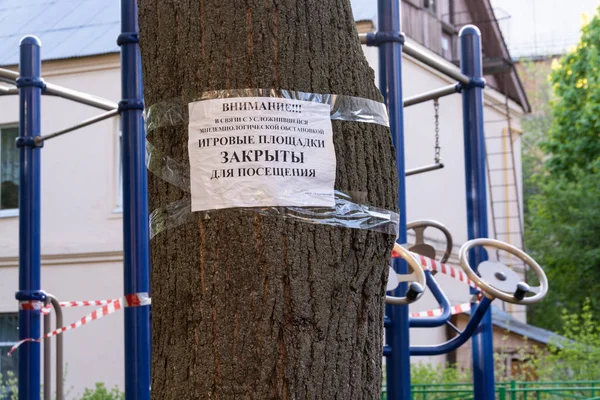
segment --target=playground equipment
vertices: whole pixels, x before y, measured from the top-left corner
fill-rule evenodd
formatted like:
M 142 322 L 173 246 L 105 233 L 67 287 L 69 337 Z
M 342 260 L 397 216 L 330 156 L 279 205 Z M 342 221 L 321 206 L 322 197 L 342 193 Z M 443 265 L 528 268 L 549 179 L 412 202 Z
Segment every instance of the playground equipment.
M 468 275 L 482 290 L 488 296 L 494 298 L 498 298 L 507 302 L 522 304 L 533 304 L 541 300 L 546 294 L 548 290 L 548 280 L 542 268 L 531 257 L 521 250 L 513 246 L 497 240 L 481 238 L 469 241 L 463 245 L 459 252 L 460 262 L 464 270 Z M 506 251 L 520 259 L 534 271 L 540 283 L 538 287 L 531 287 L 524 282 L 521 282 L 521 278 L 511 269 L 498 262 L 484 261 L 478 265 L 477 270 L 473 268 L 469 262 L 469 251 L 473 248 L 478 246 L 487 247 Z M 524 297 L 528 293 L 534 293 L 534 295 L 529 297 Z
M 0 80 L 17 85 L 20 100 L 19 135 L 16 145 L 20 148 L 19 225 L 19 288 L 15 298 L 20 302 L 19 317 L 19 339 L 40 338 L 41 303 L 53 299 L 41 289 L 40 274 L 40 153 L 45 141 L 79 128 L 120 114 L 122 123 L 124 264 L 125 324 L 125 395 L 127 399 L 150 400 L 150 335 L 148 222 L 147 189 L 145 161 L 145 140 L 142 112 L 144 107 L 143 103 L 137 15 L 137 5 L 135 0 L 121 0 L 121 33 L 116 41 L 121 47 L 122 100 L 118 103 L 47 83 L 41 77 L 40 41 L 32 36 L 23 38 L 20 45 L 19 73 L 0 69 Z M 107 111 L 77 125 L 49 135 L 40 136 L 40 103 L 42 94 L 57 96 Z M 19 349 L 19 400 L 36 400 L 40 398 L 40 341 L 30 341 Z M 45 372 L 45 387 L 50 387 L 49 372 Z M 10 88 L 6 94 L 16 94 Z
M 419 299 L 422 295 L 426 286 L 426 273 L 423 268 L 406 249 L 396 243 L 394 246 L 393 252 L 399 255 L 402 259 L 406 261 L 413 271 L 410 275 L 404 274 L 397 274 L 398 282 L 411 282 L 408 286 L 408 288 L 404 297 L 386 296 L 385 303 L 393 305 L 407 305 Z
M 548 288 L 548 281 L 542 268 L 529 256 L 514 246 L 492 239 L 475 239 L 464 243 L 459 252 L 460 263 L 463 269 L 482 292 L 483 296 L 480 303 L 472 308 L 473 312 L 464 330 L 458 333 L 458 335 L 443 344 L 423 346 L 411 346 L 411 355 L 436 355 L 443 354 L 456 349 L 470 339 L 488 310 L 491 303 L 496 297 L 511 303 L 520 304 L 532 304 L 540 300 L 546 295 Z M 484 261 L 478 265 L 481 277 L 476 272 L 469 262 L 469 253 L 474 247 L 485 247 L 492 249 L 497 249 L 507 251 L 527 263 L 536 274 L 541 284 L 538 288 L 531 288 L 511 269 L 498 262 Z M 529 292 L 536 293 L 530 297 L 524 297 Z M 438 286 L 433 278 L 430 282 L 434 286 Z
M 444 168 L 444 165 L 441 161 L 441 148 L 439 142 L 440 135 L 439 134 L 439 98 L 433 99 L 434 107 L 434 113 L 435 131 L 434 140 L 435 138 L 434 147 L 434 164 L 429 165 L 413 169 L 406 171 L 406 176 L 409 176 L 432 171 Z M 403 105 L 406 107 L 406 100 Z
M 407 231 L 414 231 L 416 236 L 414 245 L 408 249 L 412 252 L 417 253 L 432 259 L 436 259 L 436 251 L 434 247 L 425 243 L 425 229 L 432 228 L 438 230 L 444 235 L 445 241 L 445 248 L 444 253 L 440 260 L 443 263 L 447 262 L 452 253 L 453 243 L 452 237 L 448 229 L 442 224 L 436 221 L 430 220 L 419 220 L 407 224 Z
M 379 47 L 380 87 L 390 114 L 390 127 L 397 153 L 396 158 L 399 180 L 399 212 L 401 216 L 398 243 L 405 244 L 407 239 L 405 176 L 437 169 L 436 165 L 405 172 L 404 159 L 403 108 L 433 100 L 435 106 L 439 98 L 461 92 L 463 101 L 464 150 L 466 183 L 468 242 L 463 245 L 461 252 L 461 265 L 470 278 L 479 283 L 484 295 L 480 303 L 473 302 L 471 316 L 466 328 L 457 336 L 444 344 L 432 346 L 411 347 L 409 343 L 409 327 L 432 327 L 447 324 L 450 316 L 450 305 L 430 271 L 426 271 L 427 285 L 442 308 L 441 315 L 431 318 L 409 318 L 408 308 L 387 305 L 385 323 L 386 330 L 386 344 L 382 353 L 387 357 L 387 400 L 411 400 L 410 369 L 410 356 L 442 354 L 451 351 L 472 337 L 474 396 L 478 399 L 493 399 L 495 391 L 494 384 L 491 313 L 487 312 L 492 300 L 497 297 L 507 301 L 530 304 L 542 298 L 547 290 L 547 282 L 542 269 L 529 257 L 510 245 L 489 241 L 484 242 L 471 240 L 488 237 L 485 151 L 483 121 L 483 90 L 485 83 L 482 74 L 481 47 L 481 34 L 475 26 L 464 26 L 459 34 L 460 50 L 460 72 L 406 42 L 400 26 L 400 2 L 388 0 L 378 0 L 378 27 L 380 31 L 360 35 L 362 44 Z M 453 84 L 402 100 L 402 51 L 411 57 L 457 81 Z M 531 290 L 497 263 L 481 265 L 488 257 L 480 245 L 496 245 L 518 256 L 527 262 L 539 276 L 541 284 L 534 296 L 526 298 L 526 293 Z M 416 230 L 417 240 L 415 251 L 435 257 L 435 251 L 423 244 L 422 231 Z M 396 258 L 393 263 L 396 273 L 406 274 L 406 263 Z M 481 279 L 476 272 L 480 264 L 486 273 Z M 406 284 L 401 283 L 396 290 L 401 293 L 406 291 Z M 472 296 L 480 292 L 476 288 L 471 288 Z
M 489 240 L 472 240 L 464 244 L 460 253 L 461 264 L 468 275 L 484 292 L 480 304 L 472 303 L 473 311 L 466 328 L 455 338 L 441 345 L 414 347 L 409 346 L 409 327 L 432 327 L 449 323 L 450 304 L 429 270 L 425 270 L 401 245 L 407 243 L 407 227 L 415 231 L 418 242 L 410 250 L 435 259 L 435 249 L 424 243 L 424 230 L 430 228 L 440 229 L 446 237 L 446 248 L 442 261 L 446 261 L 452 251 L 452 237 L 440 223 L 422 221 L 406 225 L 405 183 L 404 150 L 402 105 L 406 107 L 445 96 L 461 92 L 463 97 L 468 220 L 469 239 L 487 238 L 487 224 L 482 90 L 485 85 L 481 71 L 480 35 L 475 27 L 467 26 L 460 32 L 461 52 L 461 73 L 405 42 L 400 29 L 400 3 L 392 0 L 378 0 L 380 32 L 361 35 L 363 43 L 380 47 L 381 87 L 390 115 L 390 127 L 395 144 L 399 181 L 400 231 L 393 266 L 401 282 L 391 295 L 386 297 L 386 345 L 383 350 L 387 360 L 388 400 L 410 399 L 410 355 L 431 355 L 451 351 L 472 337 L 473 343 L 475 398 L 492 399 L 494 392 L 490 305 L 494 298 L 528 305 L 542 298 L 547 290 L 547 281 L 541 268 L 527 255 L 508 245 Z M 44 82 L 41 76 L 40 41 L 33 36 L 22 39 L 19 73 L 0 69 L 0 80 L 16 84 L 20 98 L 20 124 L 17 144 L 21 153 L 20 191 L 19 288 L 16 297 L 19 302 L 19 339 L 40 338 L 41 303 L 51 302 L 59 312 L 56 300 L 41 289 L 40 274 L 40 154 L 44 141 L 120 114 L 123 134 L 123 191 L 125 346 L 125 395 L 128 400 L 150 400 L 150 361 L 149 240 L 144 126 L 142 117 L 143 103 L 136 0 L 122 0 L 122 31 L 117 42 L 121 46 L 122 98 L 119 104 Z M 57 96 L 101 109 L 104 113 L 66 129 L 46 135 L 40 136 L 40 102 L 42 94 Z M 455 79 L 458 83 L 402 100 L 401 57 L 403 48 L 406 53 L 427 65 Z M 30 340 L 19 350 L 19 399 L 39 400 L 40 374 L 40 342 Z M 538 288 L 530 288 L 498 263 L 487 262 L 481 246 L 496 246 L 521 258 L 537 273 L 541 283 Z M 440 316 L 430 318 L 409 318 L 407 304 L 420 298 L 426 283 L 443 309 Z M 436 143 L 435 165 L 420 168 L 412 174 L 442 168 Z M 45 386 L 49 388 L 49 370 L 44 370 Z M 8 89 L 2 94 L 16 94 L 16 90 Z M 412 267 L 412 274 L 408 274 L 407 264 Z M 480 293 L 472 287 L 472 294 Z M 528 292 L 535 294 L 526 298 Z

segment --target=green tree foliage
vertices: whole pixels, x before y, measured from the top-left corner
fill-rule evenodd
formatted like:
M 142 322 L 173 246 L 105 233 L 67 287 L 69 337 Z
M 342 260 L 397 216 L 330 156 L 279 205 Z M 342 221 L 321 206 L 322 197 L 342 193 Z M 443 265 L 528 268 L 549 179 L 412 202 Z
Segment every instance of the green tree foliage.
M 585 299 L 579 312 L 573 313 L 563 309 L 559 318 L 562 322 L 561 338 L 554 340 L 546 347 L 540 347 L 539 345 L 525 344 L 519 352 L 521 357 L 525 361 L 522 369 L 518 371 L 519 375 L 510 377 L 510 379 L 520 380 L 559 381 L 577 381 L 598 380 L 600 376 L 600 324 L 593 314 L 590 299 Z
M 559 331 L 564 321 L 557 314 L 557 310 L 564 308 L 570 313 L 576 313 L 583 305 L 586 297 L 600 289 L 600 76 L 598 68 L 600 64 L 600 16 L 598 12 L 591 21 L 583 27 L 580 41 L 577 47 L 554 65 L 550 77 L 553 93 L 551 123 L 548 137 L 541 145 L 544 155 L 544 169 L 535 171 L 534 179 L 536 193 L 529 197 L 526 218 L 526 247 L 544 267 L 550 279 L 550 293 L 547 299 L 534 307 L 530 321 L 537 325 Z M 600 301 L 594 300 L 589 304 L 595 315 L 600 315 Z
M 525 381 L 551 382 L 562 381 L 597 381 L 600 377 L 600 323 L 594 316 L 591 306 L 591 300 L 585 299 L 582 308 L 575 313 L 571 313 L 563 309 L 559 317 L 562 321 L 561 337 L 552 341 L 548 346 L 536 344 L 524 338 L 523 345 L 515 352 L 511 347 L 507 353 L 501 350 L 495 354 L 496 361 L 495 376 L 496 382 Z M 449 365 L 445 366 L 419 363 L 411 366 L 411 372 L 412 384 L 419 389 L 441 390 L 454 388 L 464 390 L 472 381 L 472 372 L 459 365 Z M 506 362 L 507 358 L 523 360 L 519 368 L 506 369 Z M 448 399 L 448 393 L 427 394 L 427 399 Z M 466 384 L 461 387 L 453 386 L 457 384 Z M 509 340 L 507 335 L 504 340 Z M 540 385 L 547 387 L 552 385 Z
M 547 299 L 534 307 L 534 324 L 559 331 L 563 322 L 557 315 L 556 310 L 563 308 L 575 313 L 582 305 L 586 297 L 600 290 L 600 174 L 597 170 L 590 173 L 580 171 L 573 171 L 573 178 L 546 178 L 541 186 L 541 193 L 532 197 L 530 204 L 530 212 L 526 239 L 528 247 L 536 259 L 544 266 L 550 281 L 550 291 Z M 598 316 L 600 303 L 595 298 L 591 305 Z
M 551 77 L 553 91 L 555 99 L 552 112 L 553 120 L 549 139 L 544 145 L 545 150 L 550 156 L 547 161 L 547 169 L 551 176 L 573 178 L 574 171 L 581 170 L 592 173 L 595 166 L 595 161 L 600 160 L 600 20 L 600 16 L 597 12 L 588 24 L 583 26 L 579 43 L 575 50 L 563 57 L 553 70 Z
M 523 131 L 522 140 L 522 161 L 524 208 L 526 214 L 528 210 L 528 199 L 532 196 L 540 193 L 539 182 L 535 177 L 543 173 L 546 156 L 539 145 L 547 139 L 552 123 L 552 110 L 551 106 L 552 92 L 549 76 L 551 69 L 551 59 L 533 61 L 523 60 L 518 63 L 518 69 L 531 106 L 532 112 L 521 120 L 521 126 Z

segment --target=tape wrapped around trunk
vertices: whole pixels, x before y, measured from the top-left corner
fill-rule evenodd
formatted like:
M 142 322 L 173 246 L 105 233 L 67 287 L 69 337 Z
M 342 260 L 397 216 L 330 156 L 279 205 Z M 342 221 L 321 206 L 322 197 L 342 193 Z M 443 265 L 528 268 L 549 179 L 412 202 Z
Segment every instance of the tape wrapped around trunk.
M 267 89 L 235 89 L 206 92 L 192 99 L 179 99 L 157 103 L 148 107 L 145 116 L 146 127 L 148 134 L 157 128 L 172 126 L 185 126 L 189 121 L 189 104 L 212 99 L 274 98 L 303 101 L 328 105 L 330 110 L 329 119 L 334 120 L 361 123 L 372 123 L 389 127 L 389 120 L 385 105 L 372 100 L 350 96 L 330 94 L 317 94 L 283 90 Z M 357 229 L 363 229 L 398 235 L 399 216 L 396 212 L 365 204 L 367 193 L 363 192 L 344 193 L 338 190 L 333 190 L 333 207 L 313 206 L 266 206 L 234 208 L 247 212 L 292 219 L 306 223 L 321 224 Z M 192 211 L 190 192 L 190 167 L 189 163 L 171 158 L 146 141 L 146 164 L 149 171 L 166 182 L 182 190 L 185 197 L 169 204 L 155 209 L 151 214 L 149 220 L 151 238 L 163 231 L 201 218 L 210 218 L 214 210 Z

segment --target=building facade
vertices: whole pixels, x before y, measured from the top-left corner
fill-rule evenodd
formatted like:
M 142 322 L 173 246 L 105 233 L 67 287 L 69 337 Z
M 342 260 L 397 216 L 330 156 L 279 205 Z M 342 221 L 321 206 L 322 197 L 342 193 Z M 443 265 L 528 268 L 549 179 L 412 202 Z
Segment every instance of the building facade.
M 47 142 L 42 152 L 42 287 L 62 300 L 94 300 L 119 298 L 122 293 L 122 222 L 120 184 L 120 135 L 118 118 L 113 118 Z M 42 41 L 43 76 L 49 82 L 116 101 L 120 99 L 120 65 L 115 40 L 119 27 L 119 0 L 60 2 L 40 0 L 34 19 L 32 7 L 14 1 L 4 12 L 5 18 L 21 21 L 0 29 L 0 65 L 16 70 L 19 37 L 27 33 L 37 34 Z M 408 220 L 433 219 L 444 223 L 453 234 L 455 250 L 467 240 L 461 96 L 440 98 L 438 122 L 443 169 L 406 178 Z M 18 214 L 15 191 L 18 186 L 18 154 L 12 145 L 17 134 L 18 102 L 16 96 L 0 96 L 0 352 L 0 374 L 16 368 L 16 357 L 6 357 L 6 351 L 16 339 L 16 322 L 17 303 L 14 298 L 18 274 Z M 521 185 L 519 120 L 529 108 L 510 71 L 486 76 L 493 85 L 485 90 L 485 126 L 489 153 L 502 153 L 501 157 L 489 158 L 489 181 L 515 186 L 514 192 L 489 186 L 488 199 L 507 202 L 508 206 L 496 207 L 490 215 L 490 227 L 503 217 L 511 217 L 513 226 L 503 227 L 509 232 L 516 231 Z M 96 382 L 104 382 L 108 386 L 123 385 L 123 315 L 116 314 L 65 334 L 66 387 L 75 395 Z M 409 40 L 452 66 L 457 54 L 456 36 L 461 24 L 446 17 L 446 6 L 469 13 L 466 2 L 411 0 L 403 3 L 404 22 Z M 405 109 L 406 161 L 407 170 L 433 163 L 436 138 L 435 106 L 430 102 Z M 46 96 L 42 101 L 42 135 L 59 130 L 100 113 L 89 107 Z M 404 55 L 403 88 L 405 97 L 452 83 L 450 78 Z M 375 1 L 353 1 L 358 30 L 364 32 L 376 29 Z M 453 305 L 469 300 L 468 287 L 445 276 L 437 277 Z M 432 344 L 447 340 L 446 329 L 414 330 L 414 344 Z M 419 311 L 438 307 L 427 293 L 423 299 L 411 306 L 411 310 Z M 90 309 L 64 309 L 65 322 L 75 322 Z M 365 48 L 365 54 L 378 75 L 377 49 Z M 522 233 L 497 237 L 521 246 Z M 525 320 L 523 308 L 505 306 L 516 319 Z M 445 246 L 438 236 L 429 239 L 440 250 Z M 443 362 L 449 360 L 441 355 L 426 361 Z M 484 33 L 484 51 L 501 45 L 487 45 Z M 51 17 L 57 24 L 42 24 Z M 456 264 L 456 251 L 451 260 Z

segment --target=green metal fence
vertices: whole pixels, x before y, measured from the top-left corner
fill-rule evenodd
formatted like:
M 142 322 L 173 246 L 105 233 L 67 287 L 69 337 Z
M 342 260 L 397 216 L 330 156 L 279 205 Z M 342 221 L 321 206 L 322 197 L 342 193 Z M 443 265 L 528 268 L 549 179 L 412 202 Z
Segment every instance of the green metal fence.
M 543 382 L 524 382 L 520 381 L 500 382 L 496 382 L 496 399 L 501 400 L 551 400 L 574 399 L 600 400 L 600 380 L 592 381 L 565 381 Z M 456 384 L 412 384 L 412 400 L 469 400 L 473 399 L 473 385 L 468 383 L 460 383 Z M 386 400 L 385 388 L 384 388 L 381 399 Z

